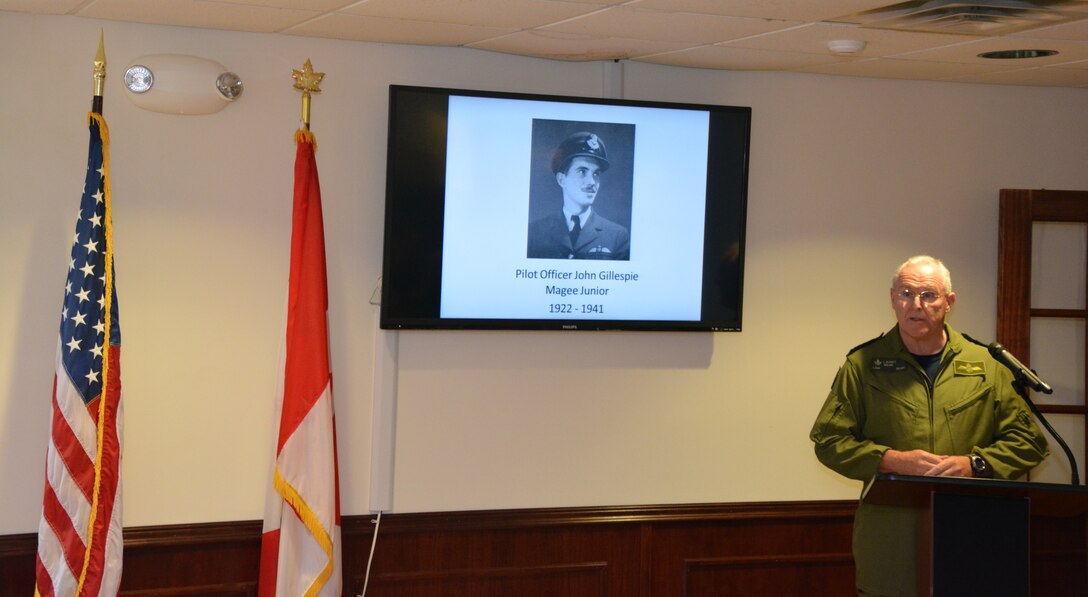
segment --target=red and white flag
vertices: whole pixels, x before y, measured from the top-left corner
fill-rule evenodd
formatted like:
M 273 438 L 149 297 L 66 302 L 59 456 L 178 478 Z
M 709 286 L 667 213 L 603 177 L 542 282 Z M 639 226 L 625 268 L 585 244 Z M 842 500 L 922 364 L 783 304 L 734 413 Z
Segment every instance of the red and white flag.
M 326 267 L 321 203 L 313 135 L 301 130 L 296 133 L 296 153 L 291 253 L 283 389 L 277 405 L 279 423 L 273 481 L 266 504 L 258 592 L 260 597 L 296 597 L 305 596 L 340 597 L 342 585 L 339 491 L 334 412 L 328 343 Z
M 120 330 L 114 277 L 108 128 L 100 113 L 89 114 L 90 143 L 86 176 L 71 251 L 60 323 L 53 392 L 51 432 L 46 461 L 46 479 L 37 548 L 35 596 L 117 596 L 121 579 L 123 547 L 120 474 L 123 428 L 120 375 Z

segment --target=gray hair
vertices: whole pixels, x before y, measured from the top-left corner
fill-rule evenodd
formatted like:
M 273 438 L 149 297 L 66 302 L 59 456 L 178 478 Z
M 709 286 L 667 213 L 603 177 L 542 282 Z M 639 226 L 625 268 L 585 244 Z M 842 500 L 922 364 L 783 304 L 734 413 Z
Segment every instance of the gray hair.
M 903 270 L 910 266 L 923 264 L 935 266 L 940 272 L 944 288 L 944 293 L 947 295 L 952 293 L 952 285 L 950 273 L 948 269 L 941 260 L 935 258 L 927 255 L 919 255 L 911 257 L 897 268 L 892 281 L 892 288 L 894 288 Z

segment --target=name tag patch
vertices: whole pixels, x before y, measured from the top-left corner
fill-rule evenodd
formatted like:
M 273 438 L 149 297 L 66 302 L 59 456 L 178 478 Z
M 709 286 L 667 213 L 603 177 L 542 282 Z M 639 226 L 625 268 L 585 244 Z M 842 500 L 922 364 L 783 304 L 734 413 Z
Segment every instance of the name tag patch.
M 887 359 L 875 358 L 871 364 L 871 369 L 874 371 L 891 372 L 899 372 L 907 369 L 907 365 L 905 361 L 898 359 Z

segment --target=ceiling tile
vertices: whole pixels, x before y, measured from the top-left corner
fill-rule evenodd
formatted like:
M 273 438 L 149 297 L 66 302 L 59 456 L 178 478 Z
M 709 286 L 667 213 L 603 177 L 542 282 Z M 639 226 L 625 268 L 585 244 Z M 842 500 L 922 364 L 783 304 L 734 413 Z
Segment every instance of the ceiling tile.
M 619 38 L 602 38 L 552 31 L 533 30 L 520 32 L 478 43 L 470 44 L 473 48 L 526 55 L 533 55 L 546 58 L 571 61 L 585 61 L 629 59 L 649 54 L 654 54 L 686 48 L 689 44 L 634 40 Z
M 924 62 L 882 58 L 848 61 L 803 68 L 804 72 L 833 75 L 918 80 L 932 80 L 955 76 L 993 72 L 1001 69 L 997 66 L 951 63 Z
M 816 23 L 808 25 L 725 43 L 721 45 L 760 49 L 815 53 L 830 53 L 826 43 L 833 40 L 858 40 L 866 42 L 866 46 L 857 56 L 874 57 L 889 56 L 911 51 L 976 40 L 978 38 L 970 36 L 917 33 L 866 28 L 851 25 L 827 23 Z
M 1061 40 L 1035 40 L 1028 38 L 983 38 L 965 43 L 905 53 L 898 57 L 907 60 L 914 60 L 969 63 L 974 64 L 995 62 L 993 59 L 979 58 L 979 54 L 993 51 L 1023 49 L 1049 49 L 1058 50 L 1058 54 L 1053 56 L 1014 60 L 1000 60 L 996 62 L 1004 62 L 1003 67 L 1009 69 L 1050 65 L 1088 59 L 1088 44 Z
M 460 46 L 510 33 L 514 29 L 450 24 L 444 24 L 376 17 L 357 16 L 339 12 L 329 14 L 283 30 L 284 34 L 389 43 L 450 46 Z
M 793 26 L 798 22 L 706 15 L 678 12 L 669 12 L 634 8 L 627 6 L 617 6 L 541 28 L 544 30 L 612 38 L 634 38 L 655 41 L 683 42 L 690 46 L 730 40 Z
M 896 0 L 700 0 L 638 0 L 630 4 L 637 7 L 718 15 L 787 20 L 819 21 L 885 6 Z
M 80 5 L 86 0 L 0 0 L 0 10 L 20 12 L 28 12 L 42 14 L 68 14 Z
M 226 3 L 268 8 L 311 10 L 324 12 L 342 9 L 358 2 L 358 0 L 220 0 L 207 0 L 211 2 Z M 176 0 L 150 0 L 161 2 L 175 3 Z
M 370 0 L 345 8 L 342 12 L 355 15 L 385 17 L 431 22 L 515 28 L 522 29 L 540 26 L 601 10 L 605 6 L 584 2 L 572 2 L 545 0 Z
M 1031 68 L 1013 71 L 1006 71 L 998 73 L 986 73 L 951 77 L 945 80 L 958 82 L 973 83 L 1036 86 L 1075 87 L 1083 87 L 1088 86 L 1088 69 L 1049 68 Z
M 804 67 L 844 60 L 837 56 L 749 49 L 718 46 L 703 46 L 698 48 L 665 54 L 648 56 L 638 59 L 643 62 L 701 68 L 736 70 L 796 70 Z
M 257 32 L 275 32 L 319 15 L 319 11 L 292 9 L 199 0 L 97 0 L 78 10 L 77 14 L 83 17 L 157 24 Z
M 1075 40 L 1082 41 L 1088 39 L 1088 13 L 1086 13 L 1083 19 L 1071 22 L 1053 26 L 1034 29 L 1018 33 L 1010 34 L 1010 37 L 1025 37 L 1039 39 Z

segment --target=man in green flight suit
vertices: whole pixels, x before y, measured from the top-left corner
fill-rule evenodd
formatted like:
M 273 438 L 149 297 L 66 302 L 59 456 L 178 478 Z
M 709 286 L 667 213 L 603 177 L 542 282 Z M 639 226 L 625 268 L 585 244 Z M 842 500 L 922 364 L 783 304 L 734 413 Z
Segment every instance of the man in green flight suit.
M 829 394 L 810 433 L 818 459 L 829 468 L 851 479 L 867 481 L 879 472 L 909 475 L 1016 478 L 1041 462 L 1048 454 L 1047 443 L 1025 402 L 1014 392 L 1012 372 L 991 357 L 986 347 L 955 331 L 944 322 L 956 299 L 947 267 L 930 256 L 914 256 L 898 268 L 889 295 L 898 323 L 890 331 L 852 350 L 836 375 Z M 854 518 L 853 545 L 858 596 L 916 596 L 915 547 L 915 510 L 861 503 Z

